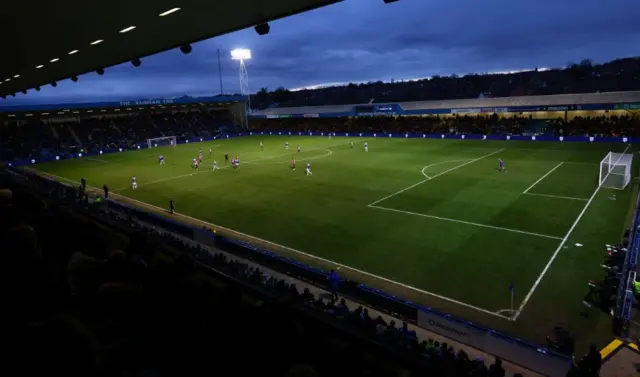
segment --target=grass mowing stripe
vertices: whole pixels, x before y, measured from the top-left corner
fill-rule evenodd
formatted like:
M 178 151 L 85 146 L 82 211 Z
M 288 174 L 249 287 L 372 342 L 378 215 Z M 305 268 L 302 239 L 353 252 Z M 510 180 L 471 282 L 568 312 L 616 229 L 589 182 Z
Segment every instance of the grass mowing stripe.
M 564 162 L 561 162 L 553 168 L 536 181 L 523 192 L 523 194 L 527 194 L 529 190 L 530 190 L 540 182 L 554 171 L 560 167 Z
M 439 220 L 451 222 L 464 224 L 473 226 L 493 229 L 497 230 L 510 232 L 545 238 L 558 240 L 562 240 L 561 237 L 531 232 L 515 229 L 507 228 L 485 224 L 477 223 L 461 220 L 419 213 L 384 207 L 373 205 L 368 205 L 368 207 L 383 210 L 400 213 L 417 216 Z
M 518 318 L 521 313 L 540 283 L 566 242 L 571 234 L 578 224 L 602 186 L 598 185 L 582 210 L 579 214 L 575 221 L 566 234 L 553 254 L 543 270 L 522 302 L 513 317 L 514 321 Z M 623 155 L 628 150 L 631 145 L 629 143 L 622 153 Z M 605 178 L 606 179 L 610 173 L 610 171 Z
M 505 150 L 505 148 L 501 149 L 493 152 L 482 156 L 475 159 L 473 159 L 449 169 L 434 176 L 421 181 L 406 188 L 391 194 L 369 204 L 368 206 L 373 206 L 381 202 L 413 188 L 421 184 L 434 179 L 440 176 L 457 169 L 490 156 L 501 152 Z

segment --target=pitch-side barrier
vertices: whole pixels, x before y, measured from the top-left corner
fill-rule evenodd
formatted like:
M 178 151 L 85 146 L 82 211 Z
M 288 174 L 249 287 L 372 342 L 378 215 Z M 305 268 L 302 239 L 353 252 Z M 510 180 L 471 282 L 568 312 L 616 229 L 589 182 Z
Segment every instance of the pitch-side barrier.
M 459 140 L 482 140 L 505 141 L 529 141 L 533 142 L 540 141 L 552 142 L 617 143 L 640 143 L 640 138 L 614 137 L 555 136 L 543 135 L 492 135 L 470 134 L 444 134 L 422 133 L 391 133 L 379 132 L 375 133 L 315 132 L 289 131 L 252 131 L 248 132 L 240 132 L 212 137 L 199 137 L 188 139 L 179 139 L 176 144 L 184 144 L 227 139 L 245 136 L 269 135 L 274 136 L 316 136 L 327 137 L 331 136 L 340 137 L 365 138 L 395 138 Z M 49 154 L 49 155 L 35 158 L 6 161 L 9 166 L 26 166 L 40 163 L 79 158 L 94 158 L 101 155 L 115 153 L 120 153 L 134 150 L 149 149 L 147 141 L 142 141 L 130 145 L 113 148 L 104 148 L 95 152 L 85 153 L 80 152 L 72 153 Z

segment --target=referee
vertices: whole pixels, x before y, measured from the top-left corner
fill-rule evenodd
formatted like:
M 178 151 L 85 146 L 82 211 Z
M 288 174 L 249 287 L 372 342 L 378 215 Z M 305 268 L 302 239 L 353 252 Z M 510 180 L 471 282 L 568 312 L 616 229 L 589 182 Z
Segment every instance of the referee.
M 170 213 L 173 214 L 175 213 L 175 204 L 173 199 L 171 198 L 170 197 L 169 203 L 170 209 Z

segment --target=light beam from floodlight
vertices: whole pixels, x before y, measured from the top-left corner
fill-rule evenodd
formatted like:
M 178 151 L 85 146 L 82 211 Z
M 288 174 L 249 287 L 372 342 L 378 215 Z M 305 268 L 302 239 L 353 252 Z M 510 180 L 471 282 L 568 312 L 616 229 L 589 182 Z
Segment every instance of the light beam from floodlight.
M 248 111 L 251 112 L 250 101 L 249 84 L 249 80 L 247 71 L 245 63 L 245 60 L 248 60 L 252 58 L 251 51 L 248 49 L 235 49 L 231 51 L 231 56 L 232 60 L 236 60 L 240 62 L 239 72 L 240 90 L 240 94 L 248 97 L 247 103 L 248 107 Z

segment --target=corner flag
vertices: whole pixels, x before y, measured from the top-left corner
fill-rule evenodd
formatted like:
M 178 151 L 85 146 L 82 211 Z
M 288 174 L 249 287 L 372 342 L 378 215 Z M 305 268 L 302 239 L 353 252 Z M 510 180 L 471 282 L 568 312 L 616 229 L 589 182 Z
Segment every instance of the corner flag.
M 514 286 L 513 281 L 511 281 L 509 286 L 510 296 L 511 310 L 513 313 L 514 305 Z

